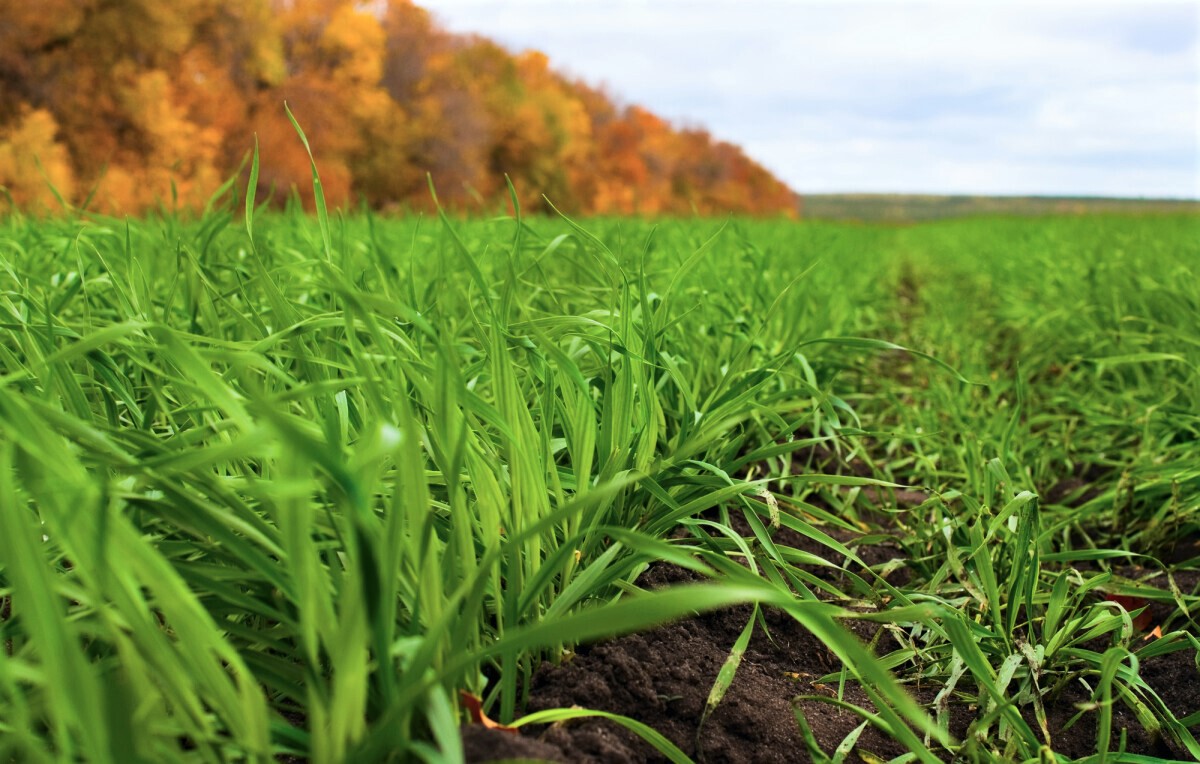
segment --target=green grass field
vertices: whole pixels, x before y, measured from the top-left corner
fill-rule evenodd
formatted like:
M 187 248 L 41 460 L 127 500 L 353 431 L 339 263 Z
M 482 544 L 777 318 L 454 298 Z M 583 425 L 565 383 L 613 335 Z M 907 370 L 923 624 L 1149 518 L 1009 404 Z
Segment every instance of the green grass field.
M 1119 753 L 1118 707 L 1185 756 L 1200 756 L 1196 713 L 1181 719 L 1140 676 L 1139 665 L 1182 650 L 1196 662 L 1200 572 L 1200 220 L 1196 216 L 980 218 L 907 227 L 750 221 L 452 220 L 244 213 L 219 206 L 198 220 L 0 220 L 0 762 L 266 761 L 288 755 L 319 762 L 460 759 L 461 691 L 481 696 L 491 718 L 525 725 L 583 713 L 571 709 L 521 719 L 526 681 L 539 661 L 564 659 L 576 644 L 743 602 L 781 610 L 820 638 L 842 663 L 833 685 L 860 683 L 872 702 L 861 717 L 910 749 L 910 760 L 1054 761 L 1045 709 L 1070 685 L 1091 695 L 1077 713 L 1098 719 L 1094 761 L 1145 761 Z M 696 570 L 713 581 L 644 592 L 633 581 L 656 560 Z M 846 572 L 838 586 L 813 571 L 823 561 L 776 540 L 786 530 L 826 547 Z M 882 655 L 849 635 L 852 619 L 881 623 L 903 648 Z M 870 566 L 858 551 L 885 539 L 903 551 L 902 562 Z M 670 740 L 625 719 L 671 760 L 687 760 Z M 709 696 L 717 704 L 739 665 L 737 645 Z M 1146 640 L 1137 609 L 1150 602 L 1162 637 Z M 935 704 L 919 703 L 909 689 L 920 682 L 944 687 Z M 966 736 L 950 730 L 952 707 L 971 715 Z M 813 450 L 837 456 L 818 471 L 804 469 Z M 927 497 L 902 510 L 896 494 L 917 489 Z

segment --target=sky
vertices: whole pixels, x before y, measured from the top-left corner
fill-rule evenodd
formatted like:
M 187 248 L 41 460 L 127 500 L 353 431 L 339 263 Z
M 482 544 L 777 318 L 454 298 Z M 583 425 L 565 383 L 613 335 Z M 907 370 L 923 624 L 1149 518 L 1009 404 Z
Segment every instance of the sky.
M 416 0 L 451 31 L 483 34 L 516 51 L 536 47 L 562 72 L 606 89 L 622 103 L 638 103 L 680 125 L 704 126 L 717 137 L 742 146 L 748 154 L 801 193 L 871 192 L 890 193 L 1052 195 L 1200 198 L 1200 0 L 1165 2 L 868 2 L 816 0 Z

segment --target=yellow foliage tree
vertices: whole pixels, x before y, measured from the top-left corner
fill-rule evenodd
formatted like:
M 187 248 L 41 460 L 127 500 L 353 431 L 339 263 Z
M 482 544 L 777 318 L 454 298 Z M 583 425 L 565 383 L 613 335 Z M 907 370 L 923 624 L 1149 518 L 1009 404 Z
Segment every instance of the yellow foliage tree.
M 58 208 L 55 192 L 68 201 L 75 195 L 75 177 L 66 148 L 55 139 L 59 128 L 53 116 L 46 110 L 23 107 L 19 118 L 7 129 L 0 133 L 0 186 L 5 189 L 10 200 L 19 209 L 40 212 Z
M 277 201 L 294 190 L 311 203 L 310 162 L 282 108 L 285 101 L 304 125 L 322 174 L 327 201 L 335 206 L 363 199 L 377 207 L 430 205 L 424 174 L 433 175 L 442 202 L 453 208 L 491 208 L 507 196 L 504 175 L 512 178 L 524 209 L 540 209 L 544 194 L 564 211 L 636 214 L 686 214 L 730 211 L 795 213 L 792 192 L 735 147 L 715 141 L 703 130 L 679 130 L 642 107 L 619 107 L 603 92 L 563 78 L 536 50 L 515 55 L 486 38 L 448 34 L 410 0 L 121 0 L 0 0 L 0 175 L 17 205 L 44 205 L 50 196 L 42 172 L 76 203 L 94 191 L 92 204 L 103 211 L 134 212 L 152 207 L 199 208 L 260 136 L 262 199 L 272 187 Z

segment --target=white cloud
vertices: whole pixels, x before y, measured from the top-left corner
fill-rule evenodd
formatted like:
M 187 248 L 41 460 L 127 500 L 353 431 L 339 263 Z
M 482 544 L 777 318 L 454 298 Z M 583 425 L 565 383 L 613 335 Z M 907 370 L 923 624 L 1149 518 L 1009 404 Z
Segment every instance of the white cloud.
M 966 191 L 981 193 L 1050 193 L 1200 196 L 1200 4 L 1127 2 L 1047 4 L 896 3 L 681 0 L 524 0 L 434 0 L 424 3 L 454 31 L 478 31 L 514 48 L 537 47 L 547 52 L 556 65 L 588 81 L 604 83 L 622 100 L 641 103 L 672 119 L 703 124 L 720 137 L 737 143 L 799 190 Z

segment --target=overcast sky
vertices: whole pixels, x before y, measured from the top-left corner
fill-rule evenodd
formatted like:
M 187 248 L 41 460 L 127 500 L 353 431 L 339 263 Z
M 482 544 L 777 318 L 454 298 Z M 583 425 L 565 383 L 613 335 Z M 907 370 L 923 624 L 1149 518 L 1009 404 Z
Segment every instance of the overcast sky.
M 624 103 L 639 103 L 679 124 L 704 125 L 720 138 L 734 142 L 800 192 L 840 191 L 1200 197 L 1200 0 L 1168 2 L 919 3 L 737 0 L 416 0 L 452 31 L 482 33 L 515 50 L 538 48 L 561 70 L 594 84 L 603 84 Z

